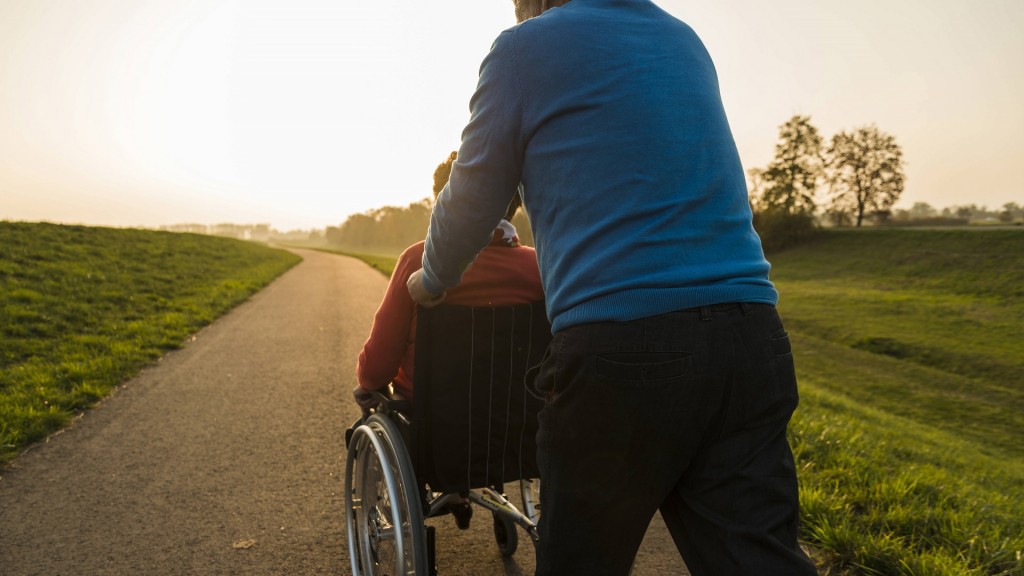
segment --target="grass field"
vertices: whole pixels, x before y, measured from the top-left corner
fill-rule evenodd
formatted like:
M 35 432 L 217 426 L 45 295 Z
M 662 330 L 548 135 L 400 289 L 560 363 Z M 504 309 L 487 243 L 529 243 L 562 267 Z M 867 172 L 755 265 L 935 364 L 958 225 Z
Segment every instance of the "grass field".
M 1024 575 L 1024 354 L 1020 326 L 1024 325 L 1024 230 L 874 230 L 828 231 L 817 243 L 773 256 L 773 279 L 781 294 L 779 309 L 794 340 L 802 401 L 790 431 L 800 470 L 804 538 L 821 552 L 835 573 L 930 575 Z
M 0 222 L 0 464 L 11 459 L 19 450 L 65 425 L 70 419 L 169 350 L 179 347 L 191 334 L 254 293 L 299 260 L 295 255 L 255 244 L 215 237 L 133 230 Z
M 789 435 L 798 461 L 802 508 L 802 538 L 814 548 L 823 574 L 935 576 L 1024 575 L 1024 339 L 1024 230 L 963 230 L 871 229 L 827 231 L 815 244 L 773 255 L 772 279 L 782 293 L 779 308 L 793 340 L 802 400 Z

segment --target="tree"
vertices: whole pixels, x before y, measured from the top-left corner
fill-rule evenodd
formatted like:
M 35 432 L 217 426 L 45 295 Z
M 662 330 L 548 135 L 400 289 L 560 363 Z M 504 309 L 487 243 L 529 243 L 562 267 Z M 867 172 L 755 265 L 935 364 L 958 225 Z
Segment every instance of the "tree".
M 936 216 L 937 212 L 931 205 L 925 202 L 916 202 L 909 210 L 909 212 L 911 219 L 919 219 L 917 220 L 932 218 Z
M 835 227 L 844 227 L 852 224 L 852 217 L 848 209 L 833 204 L 825 210 L 825 215 L 828 221 Z
M 966 219 L 972 218 L 977 208 L 976 205 L 955 206 L 950 209 L 954 212 L 956 217 Z
M 328 243 L 331 244 L 337 245 L 342 243 L 341 229 L 337 227 L 332 226 L 328 226 L 325 231 L 325 238 Z
M 766 251 L 777 251 L 809 241 L 816 235 L 818 228 L 814 215 L 815 209 L 815 195 L 819 182 L 823 178 L 822 139 L 808 117 L 796 115 L 781 126 L 774 158 L 765 169 L 755 168 L 748 171 L 750 182 L 749 202 L 753 213 L 753 223 Z
M 748 171 L 752 181 L 753 193 L 759 196 L 758 207 L 765 211 L 778 211 L 788 215 L 799 214 L 812 214 L 815 209 L 814 197 L 823 174 L 822 139 L 817 130 L 810 122 L 810 117 L 796 115 L 780 126 L 779 139 L 776 145 L 774 158 L 765 170 L 755 169 Z
M 866 215 L 889 211 L 903 191 L 905 178 L 903 168 L 902 151 L 893 136 L 883 133 L 874 124 L 854 130 L 851 134 L 844 131 L 834 136 L 827 154 L 826 166 L 831 196 L 831 213 L 849 213 L 853 214 L 857 228 L 861 226 Z
M 1014 220 L 1021 211 L 1021 207 L 1014 202 L 1010 202 L 1003 205 L 1003 210 L 998 217 L 1001 222 L 1010 223 L 1014 221 Z
M 1000 211 L 998 218 L 1000 222 L 1004 223 L 1008 223 L 1012 222 L 1013 218 L 1013 205 L 1009 203 L 1004 205 L 1002 213 Z
M 747 171 L 750 181 L 750 186 L 748 192 L 748 201 L 752 210 L 756 212 L 760 207 L 760 199 L 763 195 L 763 191 L 765 187 L 763 175 L 764 170 L 757 168 L 752 168 Z

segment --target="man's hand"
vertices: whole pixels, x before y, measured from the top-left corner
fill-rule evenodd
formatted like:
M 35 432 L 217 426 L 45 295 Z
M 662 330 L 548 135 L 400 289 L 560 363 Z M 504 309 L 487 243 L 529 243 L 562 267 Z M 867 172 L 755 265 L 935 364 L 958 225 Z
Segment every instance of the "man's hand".
M 422 269 L 414 272 L 410 277 L 407 283 L 407 288 L 413 300 L 418 304 L 428 308 L 433 307 L 439 304 L 444 300 L 446 293 L 444 292 L 438 295 L 430 294 L 423 285 L 422 274 Z

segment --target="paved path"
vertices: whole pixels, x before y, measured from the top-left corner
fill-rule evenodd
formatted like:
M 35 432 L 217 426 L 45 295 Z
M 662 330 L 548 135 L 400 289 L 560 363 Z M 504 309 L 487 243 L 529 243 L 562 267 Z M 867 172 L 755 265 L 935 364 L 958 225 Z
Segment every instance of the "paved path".
M 348 574 L 348 564 L 342 510 L 343 433 L 358 412 L 350 397 L 354 362 L 387 282 L 379 273 L 353 259 L 301 250 L 304 261 L 254 297 L 194 336 L 194 341 L 142 373 L 67 430 L 28 451 L 0 474 L 0 576 L 200 575 L 295 575 Z M 442 576 L 533 574 L 533 550 L 524 540 L 514 559 L 501 559 L 490 534 L 490 519 L 479 515 L 472 531 L 458 532 L 449 518 L 430 520 L 439 530 L 438 563 Z M 681 574 L 684 570 L 663 528 L 656 524 L 640 552 L 635 576 Z

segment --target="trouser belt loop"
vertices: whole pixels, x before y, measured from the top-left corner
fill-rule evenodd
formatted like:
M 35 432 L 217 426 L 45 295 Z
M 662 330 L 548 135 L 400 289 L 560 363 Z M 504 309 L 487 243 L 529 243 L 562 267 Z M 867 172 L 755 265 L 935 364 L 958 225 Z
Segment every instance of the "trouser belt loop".
M 742 314 L 745 317 L 750 315 L 752 310 L 750 303 L 746 302 L 739 302 L 738 304 Z
M 708 321 L 712 320 L 712 311 L 711 306 L 700 306 L 701 321 Z

